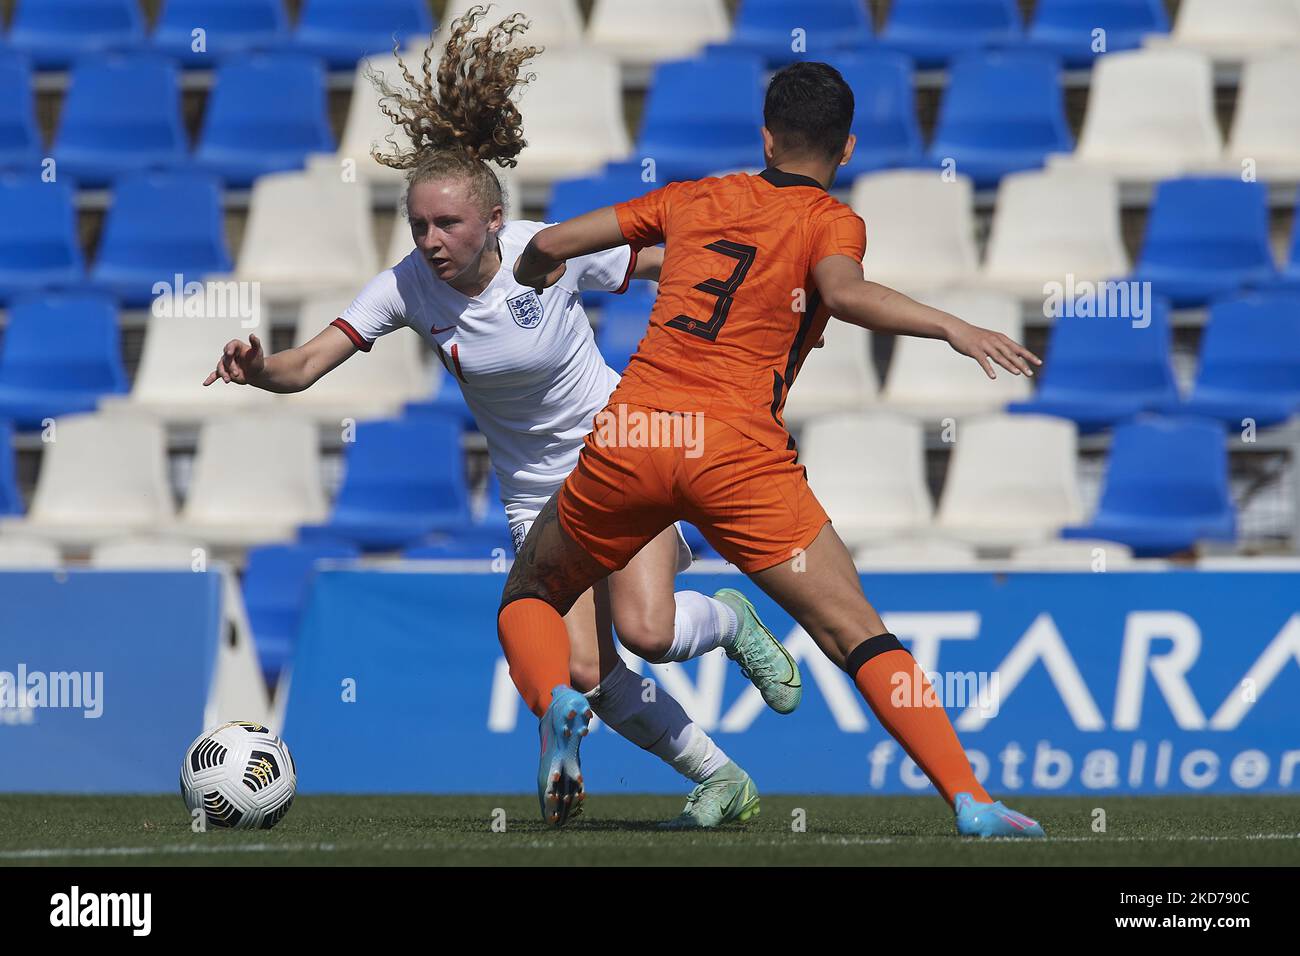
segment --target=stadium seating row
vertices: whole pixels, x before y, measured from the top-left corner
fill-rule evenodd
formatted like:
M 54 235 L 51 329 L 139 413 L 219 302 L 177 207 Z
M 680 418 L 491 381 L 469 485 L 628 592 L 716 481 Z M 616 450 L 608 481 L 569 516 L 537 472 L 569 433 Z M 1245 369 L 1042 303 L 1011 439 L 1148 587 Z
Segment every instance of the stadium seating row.
M 868 333 L 838 321 L 827 327 L 825 348 L 813 352 L 787 405 L 785 420 L 793 427 L 828 412 L 861 410 L 875 402 L 924 422 L 1000 409 L 1062 416 L 1089 432 L 1107 428 L 1147 411 L 1201 415 L 1236 429 L 1248 418 L 1260 429 L 1287 422 L 1300 406 L 1300 292 L 1267 292 L 1215 300 L 1210 309 L 1195 384 L 1186 399 L 1179 396 L 1172 365 L 1172 335 L 1166 300 L 1142 296 L 1137 288 L 1123 310 L 1129 289 L 1112 300 L 1107 296 L 1085 309 L 1079 298 L 1054 321 L 1047 346 L 1047 371 L 1033 395 L 1027 378 L 1005 374 L 990 383 L 978 367 L 939 342 L 907 338 L 898 341 L 882 388 L 871 360 Z M 153 316 L 147 325 L 140 365 L 131 384 L 123 367 L 116 316 L 110 300 L 98 295 L 68 294 L 25 299 L 13 306 L 0 353 L 0 415 L 25 430 L 40 428 L 48 418 L 96 410 L 141 412 L 169 422 L 199 421 L 231 411 L 283 409 L 323 422 L 390 416 L 411 405 L 469 420 L 457 387 L 443 379 L 439 365 L 427 362 L 419 338 L 402 333 L 384 337 L 368 355 L 346 363 L 305 392 L 284 396 L 219 383 L 201 388 L 222 344 L 250 332 L 241 317 Z M 645 330 L 654 297 L 649 286 L 609 300 L 603 311 L 595 340 L 610 367 L 623 370 Z M 928 303 L 1019 339 L 1022 333 L 1020 310 L 1014 300 L 985 290 L 954 289 L 923 296 Z M 294 341 L 304 343 L 329 324 L 348 302 L 346 295 L 310 298 L 299 315 Z
M 19 0 L 4 42 L 32 58 L 40 69 L 62 69 L 86 53 L 149 49 L 179 58 L 191 65 L 211 64 L 217 58 L 256 50 L 286 48 L 322 57 L 337 66 L 349 66 L 368 53 L 392 48 L 395 34 L 400 40 L 428 34 L 435 28 L 431 14 L 424 0 L 308 0 L 291 32 L 282 0 L 166 0 L 153 30 L 146 36 L 145 18 L 137 0 Z
M 327 505 L 313 425 L 294 417 L 249 415 L 204 423 L 185 503 L 178 514 L 167 477 L 164 437 L 160 423 L 122 415 L 72 416 L 58 422 L 28 514 L 0 520 L 5 537 L 33 537 L 81 549 L 127 533 L 162 533 L 220 548 L 243 548 L 295 539 L 308 544 L 346 543 L 364 551 L 404 551 L 410 557 L 487 557 L 510 542 L 491 487 L 487 519 L 474 522 L 459 444 L 462 423 L 447 416 L 423 414 L 359 424 L 346 452 L 345 478 L 331 510 Z M 925 482 L 923 428 L 915 421 L 883 413 L 850 413 L 817 418 L 804 427 L 800 454 L 814 488 L 849 547 L 929 531 L 982 548 L 1007 548 L 1064 535 L 1117 541 L 1146 556 L 1182 551 L 1203 539 L 1233 540 L 1235 518 L 1227 481 L 1227 452 L 1220 427 L 1204 420 L 1150 417 L 1117 428 L 1099 510 L 1085 526 L 1075 474 L 1076 432 L 1070 421 L 1046 416 L 987 416 L 961 421 L 938 512 L 932 506 Z
M 1235 514 L 1228 486 L 1227 457 L 1221 431 L 1212 423 L 1191 419 L 1149 417 L 1116 428 L 1098 511 L 1087 525 L 1080 525 L 1082 510 L 1076 479 L 1076 432 L 1069 422 L 1045 416 L 992 416 L 960 424 L 939 508 L 934 510 L 925 481 L 922 428 L 914 422 L 882 415 L 845 414 L 813 421 L 804 431 L 800 454 L 813 488 L 850 548 L 884 537 L 910 537 L 931 532 L 976 546 L 1007 547 L 1045 540 L 1059 533 L 1068 538 L 1100 539 L 1124 543 L 1140 556 L 1166 555 L 1184 550 L 1201 540 L 1234 540 Z
M 1248 159 L 1257 179 L 1300 179 L 1300 109 L 1289 92 L 1300 80 L 1300 49 L 1249 61 L 1241 78 L 1239 109 L 1225 145 L 1215 120 L 1211 64 L 1201 53 L 1170 49 L 1112 55 L 1099 62 L 1078 150 L 1064 113 L 1059 59 L 1036 51 L 989 51 L 966 54 L 953 61 L 933 141 L 923 146 L 913 101 L 912 64 L 904 55 L 887 52 L 827 55 L 859 95 L 853 130 L 860 143 L 842 181 L 882 168 L 922 165 L 956 168 L 984 189 L 1012 172 L 1059 162 L 1105 168 L 1126 178 L 1151 179 L 1193 170 L 1240 171 Z M 291 54 L 232 57 L 219 68 L 193 155 L 180 121 L 180 74 L 173 61 L 149 55 L 98 57 L 77 62 L 51 154 L 62 173 L 87 186 L 103 186 L 124 173 L 154 168 L 198 167 L 240 187 L 269 172 L 302 167 L 313 154 L 337 152 L 325 109 L 325 73 L 320 62 Z M 583 174 L 625 157 L 652 158 L 657 181 L 694 178 L 752 164 L 761 153 L 757 131 L 761 124 L 762 62 L 753 56 L 719 53 L 657 65 L 635 150 L 628 137 L 616 65 L 607 55 L 586 48 L 545 52 L 536 64 L 536 79 L 521 95 L 530 144 L 521 158 L 520 177 L 533 184 Z M 362 178 L 392 181 L 400 175 L 371 160 L 369 151 L 393 132 L 365 70 L 370 67 L 391 81 L 398 79 L 396 57 L 385 53 L 357 66 L 352 103 L 336 159 L 353 161 Z M 36 127 L 30 74 L 20 57 L 0 51 L 0 168 L 36 170 L 47 152 Z
M 1016 0 L 893 0 L 878 37 L 864 0 L 741 0 L 731 26 L 722 0 L 659 0 L 652 11 L 637 0 L 597 0 L 585 31 L 576 0 L 516 0 L 509 9 L 526 13 L 534 23 L 531 39 L 551 45 L 589 41 L 643 63 L 713 42 L 761 54 L 774 65 L 844 49 L 875 45 L 902 51 L 931 66 L 981 46 L 1029 46 L 1062 55 L 1073 65 L 1086 66 L 1100 53 L 1134 48 L 1150 38 L 1210 50 L 1226 58 L 1300 41 L 1300 13 L 1293 0 L 1238 0 L 1232 12 L 1218 0 L 1183 0 L 1172 33 L 1163 0 L 1039 0 L 1027 30 Z M 434 26 L 427 0 L 308 0 L 292 30 L 281 0 L 228 0 L 216 5 L 200 0 L 166 0 L 151 34 L 136 0 L 20 0 L 5 42 L 36 57 L 42 68 L 59 68 L 84 52 L 150 47 L 200 66 L 232 53 L 289 47 L 326 57 L 335 65 L 346 66 L 363 54 L 391 49 L 394 34 L 401 38 L 430 33 Z M 474 0 L 452 0 L 445 11 L 444 24 L 463 13 Z
M 1131 269 L 1120 231 L 1120 202 L 1115 182 L 1104 175 L 1075 169 L 1020 172 L 1005 178 L 999 190 L 985 260 L 979 263 L 971 180 L 916 170 L 888 170 L 858 178 L 849 202 L 870 226 L 865 268 L 870 278 L 914 294 L 955 285 L 982 285 L 1030 301 L 1042 301 L 1049 284 L 1127 278 L 1147 282 L 1181 308 L 1243 289 L 1300 288 L 1300 217 L 1296 218 L 1288 262 L 1280 270 L 1272 257 L 1267 187 L 1233 178 L 1180 178 L 1159 183 L 1136 267 Z M 254 189 L 242 244 L 232 273 L 216 181 L 196 173 L 143 173 L 123 178 L 116 188 L 94 264 L 87 275 L 77 227 L 73 188 L 66 182 L 41 183 L 20 177 L 0 177 L 0 305 L 38 291 L 91 289 L 113 295 L 127 307 L 147 307 L 157 298 L 159 282 L 170 292 L 180 274 L 184 282 L 235 280 L 258 284 L 259 294 L 267 302 L 296 302 L 313 293 L 355 294 L 385 263 L 395 263 L 413 248 L 406 222 L 398 215 L 383 259 L 374 242 L 370 202 L 364 190 L 339 178 L 329 167 L 299 173 L 278 173 L 261 178 Z M 635 167 L 618 165 L 592 180 L 561 183 L 547 218 L 557 221 L 650 189 Z M 607 302 L 610 296 L 592 296 L 592 304 Z
M 197 539 L 214 547 L 237 548 L 299 536 L 310 541 L 348 541 L 367 550 L 396 550 L 454 534 L 461 544 L 477 532 L 483 536 L 475 553 L 488 553 L 495 544 L 509 543 L 504 520 L 493 509 L 483 523 L 474 522 L 460 444 L 463 422 L 448 416 L 425 413 L 358 423 L 347 447 L 345 479 L 330 510 L 324 490 L 316 426 L 306 419 L 284 414 L 232 416 L 204 423 L 184 505 L 178 513 L 168 478 L 164 429 L 160 422 L 128 415 L 77 415 L 60 418 L 49 435 L 37 488 L 25 517 L 4 519 L 6 535 L 14 529 L 82 548 L 127 532 L 160 532 Z

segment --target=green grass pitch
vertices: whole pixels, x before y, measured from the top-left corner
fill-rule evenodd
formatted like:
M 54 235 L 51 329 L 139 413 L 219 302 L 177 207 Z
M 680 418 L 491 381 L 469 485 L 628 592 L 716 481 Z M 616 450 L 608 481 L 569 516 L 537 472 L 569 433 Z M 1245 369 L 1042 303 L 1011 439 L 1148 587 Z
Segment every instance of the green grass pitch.
M 956 838 L 949 813 L 937 797 L 763 796 L 761 815 L 749 823 L 709 832 L 662 832 L 654 824 L 680 811 L 681 797 L 593 794 L 588 797 L 585 813 L 562 830 L 550 830 L 539 821 L 535 799 L 525 796 L 309 796 L 299 798 L 284 821 L 273 831 L 193 833 L 180 796 L 68 796 L 0 795 L 0 865 L 526 865 L 605 864 L 628 865 L 1173 865 L 1300 865 L 1300 796 L 1019 798 L 1012 805 L 1042 821 L 1049 836 L 1044 842 Z M 1106 811 L 1106 832 L 1093 832 L 1094 807 Z M 493 832 L 492 823 L 504 810 L 505 832 Z M 800 817 L 807 823 L 803 833 L 793 829 Z

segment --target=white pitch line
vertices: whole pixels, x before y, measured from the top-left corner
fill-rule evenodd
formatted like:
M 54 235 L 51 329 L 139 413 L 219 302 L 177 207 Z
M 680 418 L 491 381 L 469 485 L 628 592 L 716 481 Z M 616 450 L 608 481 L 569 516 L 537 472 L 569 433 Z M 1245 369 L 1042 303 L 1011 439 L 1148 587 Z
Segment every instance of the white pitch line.
M 168 854 L 172 855 L 238 853 L 346 852 L 350 850 L 378 850 L 388 852 L 407 852 L 504 849 L 556 849 L 574 846 L 566 837 L 520 841 L 490 839 L 479 842 L 404 844 L 250 844 L 229 846 L 194 844 L 151 847 L 41 848 L 0 851 L 0 859 L 41 859 L 67 857 L 124 857 Z M 747 848 L 774 847 L 790 848 L 806 844 L 849 846 L 912 845 L 924 842 L 953 843 L 953 836 L 885 837 L 836 837 L 814 834 L 807 837 L 776 840 L 728 840 L 697 836 L 684 840 L 679 836 L 655 834 L 655 841 L 664 847 L 686 845 Z M 1244 835 L 1175 835 L 1140 837 L 1050 837 L 1028 841 L 1013 838 L 961 841 L 958 845 L 976 846 L 1018 844 L 1029 846 L 1069 843 L 1110 844 L 1114 843 L 1284 841 L 1300 840 L 1300 832 Z M 610 849 L 628 849 L 626 845 Z

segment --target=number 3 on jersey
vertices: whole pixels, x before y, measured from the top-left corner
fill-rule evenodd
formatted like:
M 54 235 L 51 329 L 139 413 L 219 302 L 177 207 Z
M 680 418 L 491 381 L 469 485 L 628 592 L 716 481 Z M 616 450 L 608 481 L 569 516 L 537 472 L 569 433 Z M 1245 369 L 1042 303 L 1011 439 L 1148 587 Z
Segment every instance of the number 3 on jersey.
M 705 322 L 685 315 L 678 315 L 666 322 L 666 326 L 681 330 L 709 341 L 714 341 L 725 322 L 735 294 L 753 263 L 756 253 L 756 247 L 727 240 L 716 240 L 704 248 L 738 260 L 731 274 L 727 279 L 708 278 L 693 287 L 717 297 L 711 317 Z

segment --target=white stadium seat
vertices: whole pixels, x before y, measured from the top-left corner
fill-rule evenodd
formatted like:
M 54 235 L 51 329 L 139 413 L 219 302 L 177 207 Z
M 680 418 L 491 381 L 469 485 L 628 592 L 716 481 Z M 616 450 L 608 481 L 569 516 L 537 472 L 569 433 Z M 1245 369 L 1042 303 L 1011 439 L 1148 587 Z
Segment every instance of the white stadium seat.
M 327 502 L 321 479 L 317 430 L 314 423 L 279 413 L 265 416 L 249 415 L 206 422 L 202 428 L 187 497 L 175 531 L 218 545 L 242 547 L 292 538 L 298 524 L 321 522 L 327 515 Z
M 261 389 L 219 381 L 205 387 L 202 383 L 215 368 L 226 343 L 235 338 L 247 341 L 251 333 L 257 333 L 264 349 L 271 349 L 269 325 L 264 322 L 253 328 L 246 328 L 240 317 L 194 318 L 150 315 L 146 328 L 141 358 L 131 392 L 126 396 L 111 396 L 101 399 L 100 406 L 104 412 L 149 413 L 175 421 L 193 420 L 228 411 L 273 405 L 278 396 Z
M 1257 178 L 1265 181 L 1275 179 L 1300 180 L 1300 95 L 1300 49 L 1247 62 L 1242 71 L 1235 114 L 1224 158 L 1234 171 L 1240 172 L 1244 160 L 1253 160 Z
M 1300 47 L 1300 5 L 1293 0 L 1182 0 L 1170 35 L 1151 36 L 1145 41 L 1149 46 L 1171 45 L 1203 51 L 1219 61 L 1240 61 L 1263 52 Z
M 405 402 L 429 397 L 429 376 L 424 359 L 424 341 L 410 329 L 399 329 L 376 340 L 368 353 L 358 352 L 303 391 L 284 396 L 286 406 L 319 420 L 339 421 L 345 418 L 356 419 L 397 415 Z M 351 303 L 349 296 L 327 296 L 310 299 L 301 307 L 295 335 L 295 345 L 302 345 L 326 328 Z
M 1045 540 L 1057 534 L 1062 527 L 1083 520 L 1083 510 L 1076 477 L 1077 434 L 1073 423 L 1065 419 L 1033 415 L 998 415 L 958 424 L 954 448 L 935 522 L 937 532 L 980 546 L 999 548 Z
M 647 67 L 658 61 L 689 57 L 706 44 L 725 41 L 730 33 L 730 24 L 723 0 L 655 0 L 654 4 L 639 0 L 596 0 L 587 32 L 588 42 L 617 58 L 621 63 L 638 67 Z
M 583 175 L 600 169 L 609 161 L 625 157 L 632 150 L 623 110 L 619 67 L 609 54 L 583 47 L 547 51 L 529 63 L 529 70 L 537 75 L 516 94 L 516 102 L 524 118 L 526 146 L 519 156 L 515 174 L 523 184 L 551 183 L 554 179 Z
M 977 270 L 972 182 L 962 174 L 951 180 L 943 178 L 939 170 L 895 170 L 863 175 L 853 182 L 850 206 L 869 224 L 864 269 L 866 278 L 910 294 L 974 280 Z
M 128 569 L 155 568 L 194 568 L 196 559 L 206 566 L 206 547 L 200 541 L 154 537 L 140 535 L 112 539 L 97 544 L 90 553 L 90 565 L 99 568 Z
M 878 388 L 877 376 L 871 361 L 871 338 L 868 330 L 831 318 L 826 327 L 823 347 L 814 349 L 807 358 L 787 398 L 782 418 L 790 427 L 814 417 L 834 412 L 860 411 L 875 401 Z
M 514 13 L 523 13 L 530 22 L 530 27 L 513 41 L 516 46 L 526 45 L 543 46 L 549 49 L 581 43 L 584 26 L 576 0 L 510 0 L 509 4 L 496 4 L 490 7 L 486 17 L 480 20 L 477 32 L 480 36 L 484 30 Z M 471 6 L 484 5 L 482 0 L 449 0 L 440 22 L 438 50 L 443 48 L 451 22 L 463 15 Z
M 279 412 L 267 415 L 249 415 L 206 421 L 201 430 L 187 497 L 175 530 L 215 543 L 244 545 L 284 539 L 297 524 L 323 520 L 328 508 L 322 483 L 316 424 Z
M 29 537 L 8 536 L 0 538 L 0 570 L 53 570 L 62 566 L 61 551 L 57 545 L 50 541 Z
M 1209 59 L 1202 53 L 1179 49 L 1150 49 L 1107 54 L 1097 60 L 1082 131 L 1074 154 L 1056 154 L 1048 160 L 1053 167 L 1083 164 L 1107 169 L 1122 179 L 1148 181 L 1173 176 L 1219 160 L 1223 144 L 1214 114 L 1212 66 Z
M 27 517 L 0 520 L 0 526 L 18 533 L 82 547 L 131 531 L 154 530 L 171 522 L 176 508 L 168 478 L 165 432 L 160 422 L 121 415 L 73 415 L 57 419 L 53 441 L 45 444 L 39 478 Z
M 372 146 L 386 153 L 394 153 L 395 146 L 386 141 L 391 136 L 398 150 L 410 148 L 409 138 L 380 109 L 381 94 L 368 75 L 368 70 L 378 74 L 391 86 L 404 90 L 408 88 L 394 54 L 375 54 L 359 62 L 354 77 L 348 113 L 336 156 L 337 164 L 351 158 L 359 178 L 373 182 L 400 183 L 404 180 L 404 171 L 391 168 L 376 161 L 371 155 Z M 421 50 L 412 49 L 402 53 L 402 59 L 413 76 L 422 81 Z
M 930 526 L 932 505 L 925 478 L 924 437 L 920 424 L 894 416 L 875 414 L 839 414 L 813 420 L 804 427 L 799 444 L 799 460 L 805 465 L 810 486 L 834 523 L 835 529 L 850 549 L 883 538 L 892 538 Z
M 975 360 L 955 351 L 946 341 L 905 336 L 898 336 L 880 399 L 881 403 L 896 411 L 932 421 L 1002 408 L 1008 402 L 1027 398 L 1032 391 L 1029 379 L 996 366 L 997 379 L 990 380 Z M 1017 341 L 1021 341 L 1022 327 L 1020 307 L 1016 301 L 1003 294 L 987 290 L 953 289 L 920 296 L 918 300 L 979 326 L 1006 334 Z
M 1131 267 L 1122 239 L 1119 194 L 1116 182 L 1102 171 L 1078 169 L 1024 171 L 1005 176 L 1000 182 L 981 283 L 1027 300 L 1043 302 L 1046 282 L 1065 283 L 1067 274 L 1073 274 L 1076 281 L 1094 281 L 1127 276 Z
M 855 564 L 862 570 L 876 571 L 895 570 L 903 571 L 957 569 L 973 566 L 977 563 L 977 551 L 967 543 L 933 538 L 923 537 L 868 546 L 860 549 L 854 554 Z
M 1131 548 L 1121 543 L 1094 539 L 1076 539 L 1072 540 L 1052 540 L 1038 544 L 1018 546 L 1011 551 L 1010 564 L 1020 570 L 1069 571 L 1107 571 L 1131 567 L 1135 561 Z
M 259 283 L 263 301 L 299 300 L 313 293 L 339 289 L 356 293 L 380 270 L 371 217 L 370 194 L 363 181 L 347 182 L 333 166 L 315 166 L 307 171 L 266 174 L 255 181 L 250 199 L 249 216 L 233 279 Z

